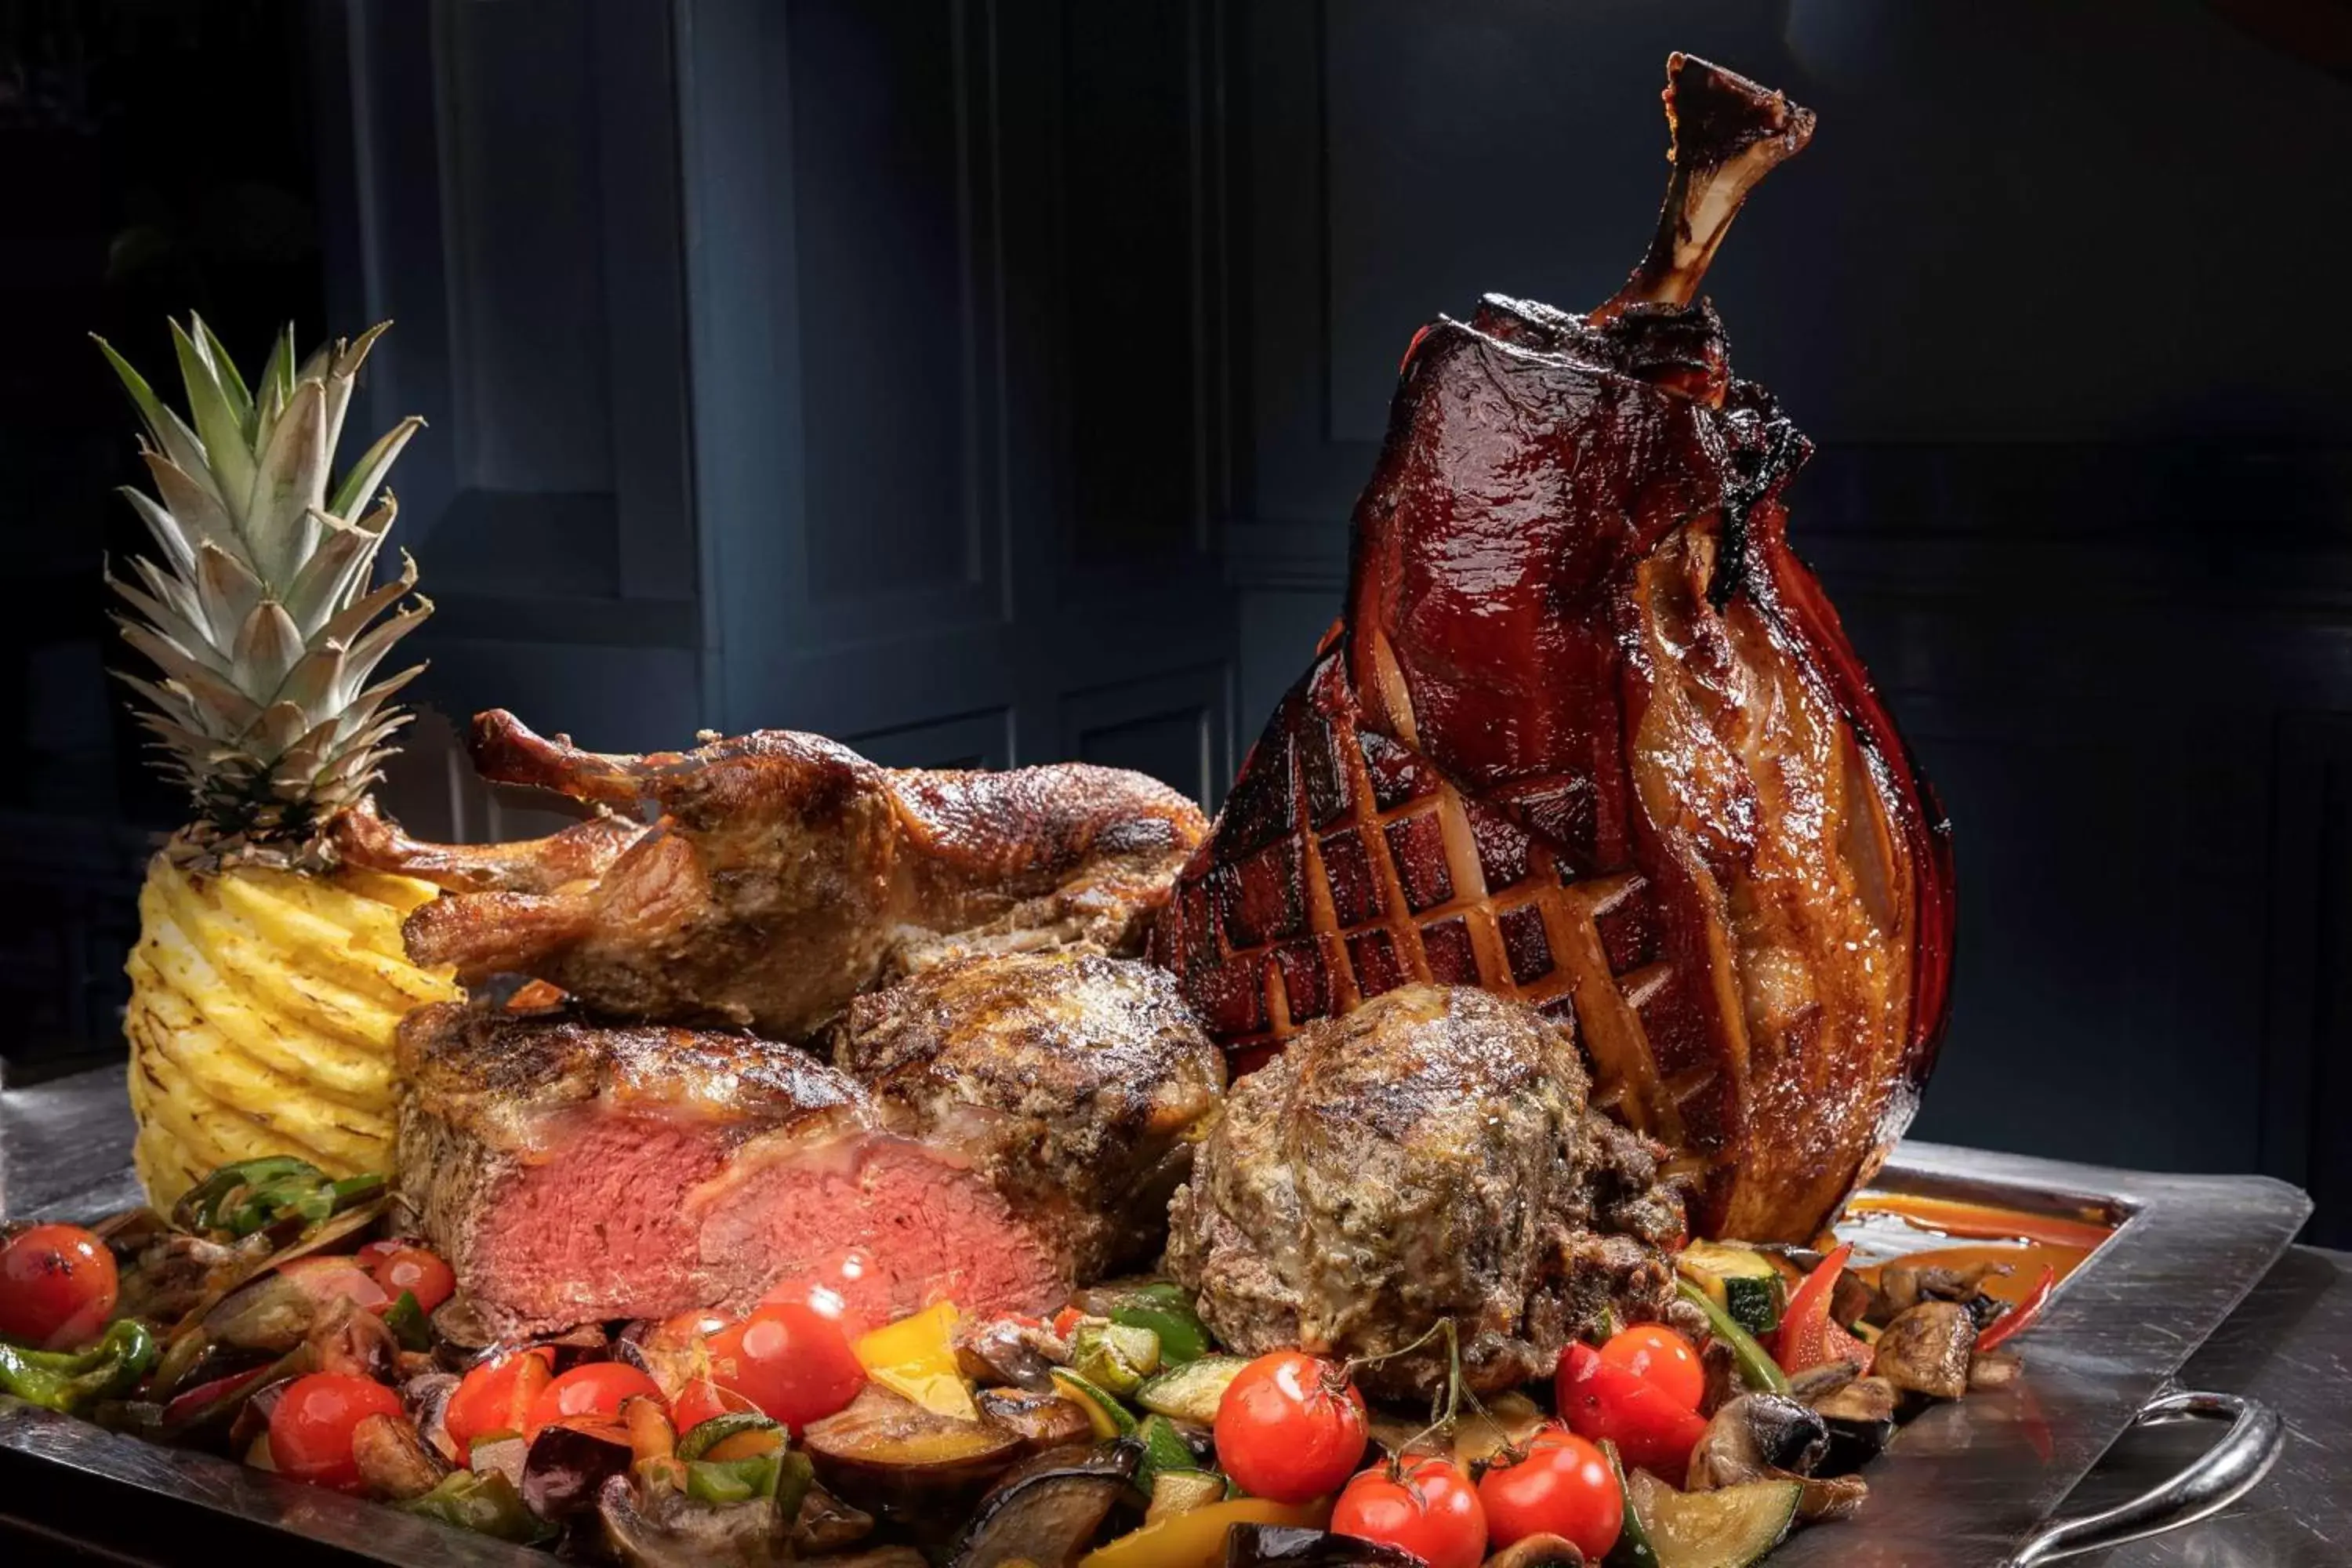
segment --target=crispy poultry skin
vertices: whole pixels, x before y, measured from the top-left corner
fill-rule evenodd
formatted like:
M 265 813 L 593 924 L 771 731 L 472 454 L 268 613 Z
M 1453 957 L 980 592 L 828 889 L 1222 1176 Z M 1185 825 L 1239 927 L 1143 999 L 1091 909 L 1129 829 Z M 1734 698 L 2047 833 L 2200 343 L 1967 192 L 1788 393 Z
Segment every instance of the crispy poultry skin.
M 778 1039 L 803 1040 L 874 984 L 967 952 L 1084 942 L 1114 952 L 1137 947 L 1178 863 L 1202 839 L 1206 823 L 1192 802 L 1141 774 L 1078 763 L 989 773 L 887 770 L 820 736 L 764 731 L 684 752 L 607 757 L 540 737 L 501 710 L 478 716 L 471 739 L 478 767 L 488 780 L 547 788 L 604 808 L 646 811 L 651 825 L 608 817 L 528 843 L 465 848 L 418 843 L 374 816 L 349 815 L 339 826 L 338 848 L 351 862 L 424 878 L 451 890 L 409 917 L 404 935 L 418 963 L 453 963 L 468 984 L 507 972 L 549 980 L 602 1016 L 753 1027 Z
M 1574 1018 L 1605 1110 L 1676 1149 L 1698 1184 L 1693 1219 L 1703 1234 L 1808 1240 L 1884 1159 L 1914 1111 L 1946 1019 L 1953 912 L 1949 830 L 1813 576 L 1789 548 L 1781 491 L 1811 449 L 1766 392 L 1730 376 L 1724 332 L 1697 284 L 1748 186 L 1811 137 L 1811 114 L 1731 73 L 1678 55 L 1668 65 L 1675 168 L 1652 251 L 1620 294 L 1588 317 L 1490 296 L 1467 323 L 1441 318 L 1407 352 L 1382 458 L 1356 511 L 1346 615 L 1253 749 L 1210 840 L 1185 868 L 1153 945 L 1244 1069 L 1307 1024 L 1412 981 L 1481 984 Z

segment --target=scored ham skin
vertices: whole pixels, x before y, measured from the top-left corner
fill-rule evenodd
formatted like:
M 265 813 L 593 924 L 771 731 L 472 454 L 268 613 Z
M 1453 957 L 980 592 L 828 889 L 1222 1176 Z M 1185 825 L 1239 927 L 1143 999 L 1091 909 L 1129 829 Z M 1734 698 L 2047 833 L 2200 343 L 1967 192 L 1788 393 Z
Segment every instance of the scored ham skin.
M 1603 1108 L 1681 1152 L 1701 1234 L 1809 1241 L 1883 1160 L 1914 1111 L 1947 1016 L 1953 904 L 1949 829 L 1814 578 L 1789 548 L 1781 492 L 1810 448 L 1763 390 L 1729 376 L 1727 343 L 1696 281 L 1748 183 L 1803 144 L 1811 117 L 1729 73 L 1676 56 L 1668 94 L 1706 108 L 1677 126 L 1677 172 L 1654 252 L 1620 297 L 1589 319 L 1499 297 L 1423 330 L 1406 356 L 1381 461 L 1355 514 L 1346 614 L 1253 749 L 1210 838 L 1185 866 L 1152 946 L 1245 1069 L 1310 1021 L 1417 979 L 1481 984 L 1575 1016 Z M 1709 201 L 1708 170 L 1739 188 Z
M 495 1335 L 512 1336 L 621 1318 L 656 1318 L 706 1306 L 742 1312 L 780 1279 L 825 1277 L 851 1248 L 867 1254 L 865 1275 L 841 1287 L 853 1314 L 879 1324 L 945 1298 L 973 1312 L 1048 1310 L 1068 1298 L 1074 1263 L 1051 1230 L 1032 1226 L 961 1155 L 886 1131 L 862 1087 L 796 1048 L 750 1036 L 653 1026 L 600 1027 L 563 1015 L 533 1018 L 449 1003 L 412 1012 L 398 1037 L 404 1087 L 396 1158 L 399 1188 L 422 1233 L 450 1263 L 465 1300 Z

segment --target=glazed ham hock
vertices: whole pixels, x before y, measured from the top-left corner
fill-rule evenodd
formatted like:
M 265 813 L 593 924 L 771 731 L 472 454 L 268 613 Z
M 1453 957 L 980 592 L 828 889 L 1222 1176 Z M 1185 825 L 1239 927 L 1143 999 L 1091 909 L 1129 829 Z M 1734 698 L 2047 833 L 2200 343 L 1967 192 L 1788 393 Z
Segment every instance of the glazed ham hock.
M 835 1016 L 852 996 L 899 973 L 963 953 L 1077 943 L 1118 952 L 1138 949 L 1175 868 L 1206 832 L 1199 809 L 1174 791 L 1138 773 L 1078 763 L 980 773 L 884 769 L 821 736 L 764 731 L 680 753 L 604 756 L 534 734 L 509 713 L 478 715 L 470 742 L 478 771 L 492 783 L 536 786 L 614 813 L 642 812 L 650 824 L 614 816 L 524 844 L 466 847 L 418 843 L 371 813 L 346 814 L 337 846 L 350 862 L 423 878 L 450 890 L 405 922 L 406 946 L 419 963 L 453 963 L 469 986 L 501 973 L 545 979 L 603 1017 L 750 1027 L 773 1038 L 799 1042 Z
M 1766 391 L 1730 376 L 1722 326 L 1697 291 L 1706 267 L 1751 184 L 1811 137 L 1811 114 L 1727 71 L 1675 55 L 1665 91 L 1675 167 L 1654 245 L 1623 290 L 1588 318 L 1490 296 L 1466 323 L 1441 318 L 1407 352 L 1382 458 L 1356 510 L 1345 615 L 1251 752 L 1210 838 L 1186 865 L 1154 934 L 1154 952 L 1245 1069 L 1308 1026 L 1414 980 L 1478 984 L 1575 1019 L 1602 1108 L 1676 1150 L 1702 1234 L 1809 1240 L 1880 1163 L 1911 1118 L 1946 1022 L 1954 907 L 1948 826 L 1814 578 L 1789 547 L 1781 492 L 1810 448 Z

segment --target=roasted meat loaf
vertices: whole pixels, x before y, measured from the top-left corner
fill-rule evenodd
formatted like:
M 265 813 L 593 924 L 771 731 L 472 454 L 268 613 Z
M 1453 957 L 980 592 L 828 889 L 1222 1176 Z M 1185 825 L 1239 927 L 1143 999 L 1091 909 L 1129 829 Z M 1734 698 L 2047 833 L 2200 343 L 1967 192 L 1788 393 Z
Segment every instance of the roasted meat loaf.
M 1166 973 L 1139 962 L 1066 950 L 956 960 L 855 1002 L 835 1042 L 835 1064 L 869 1088 L 886 1127 L 961 1153 L 1009 1199 L 1029 1226 L 1053 1234 L 1085 1280 L 1154 1258 L 1165 1234 L 1168 1200 L 1190 1170 L 1193 1139 L 1218 1106 L 1226 1078 L 1223 1055 L 1204 1035 Z
M 1198 1296 L 1202 1318 L 1223 1343 L 1246 1354 L 1295 1345 L 1329 1356 L 1382 1356 L 1409 1345 L 1445 1318 L 1455 1322 L 1468 1386 L 1486 1394 L 1551 1373 L 1566 1343 L 1606 1321 L 1659 1317 L 1673 1296 L 1669 1247 L 1684 1226 L 1680 1199 L 1659 1183 L 1654 1153 L 1644 1142 L 1586 1108 L 1586 1079 L 1570 1030 L 1522 1005 L 1474 988 L 1414 985 L 1389 992 L 1346 1016 L 1310 1025 L 1276 1061 L 1234 1084 L 1222 1119 L 1196 1153 L 1192 1176 L 1171 1205 L 1168 1270 Z M 1441 1343 L 1364 1369 L 1368 1392 L 1423 1395 L 1443 1385 L 1448 1361 Z

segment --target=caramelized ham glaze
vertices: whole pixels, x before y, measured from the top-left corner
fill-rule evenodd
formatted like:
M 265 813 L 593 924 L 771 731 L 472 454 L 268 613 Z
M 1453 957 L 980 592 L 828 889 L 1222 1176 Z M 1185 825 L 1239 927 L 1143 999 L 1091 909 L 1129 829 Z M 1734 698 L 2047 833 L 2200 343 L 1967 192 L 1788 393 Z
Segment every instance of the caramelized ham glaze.
M 1679 1151 L 1703 1233 L 1807 1240 L 1882 1160 L 1912 1115 L 1944 1025 L 1954 910 L 1948 827 L 1815 580 L 1788 545 L 1782 491 L 1811 449 L 1766 391 L 1730 376 L 1725 333 L 1697 283 L 1749 184 L 1811 137 L 1811 115 L 1729 72 L 1676 55 L 1666 94 L 1676 162 L 1655 243 L 1622 293 L 1589 317 L 1490 296 L 1466 323 L 1444 318 L 1421 331 L 1406 357 L 1380 464 L 1356 510 L 1346 614 L 1256 743 L 1210 839 L 1185 866 L 1153 947 L 1245 1069 L 1307 1024 L 1410 981 L 1482 984 L 1573 1017 L 1596 1079 L 1595 1104 Z

